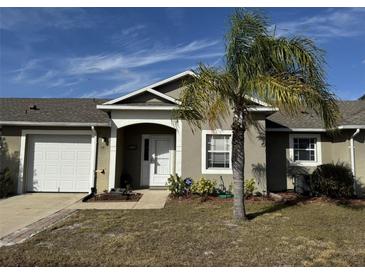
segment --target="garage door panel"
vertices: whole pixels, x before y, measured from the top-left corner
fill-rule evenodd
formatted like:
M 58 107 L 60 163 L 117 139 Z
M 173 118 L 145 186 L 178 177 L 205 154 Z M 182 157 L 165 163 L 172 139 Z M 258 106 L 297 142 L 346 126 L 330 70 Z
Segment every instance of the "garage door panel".
M 76 171 L 76 175 L 79 176 L 83 176 L 83 177 L 88 175 L 90 174 L 89 172 L 89 168 L 87 167 L 78 167 Z
M 38 152 L 35 152 L 34 158 L 38 160 L 43 160 L 44 158 L 44 153 L 40 151 L 36 151 Z
M 76 152 L 75 154 L 75 151 L 62 151 L 61 154 L 61 160 L 75 160 L 76 157 L 75 156 Z
M 71 178 L 75 176 L 75 168 L 76 170 L 75 166 L 70 165 L 66 166 L 68 165 L 63 165 L 61 168 L 61 175 L 64 177 L 71 177 Z
M 66 192 L 70 189 L 74 189 L 74 184 L 73 180 L 62 180 L 60 183 L 60 192 Z
M 91 136 L 83 135 L 30 135 L 28 140 L 27 169 L 28 167 L 27 178 L 28 191 L 85 192 L 89 191 L 90 187 L 89 181 L 90 179 L 91 147 Z
M 45 184 L 38 184 L 39 188 L 34 191 L 41 191 L 54 192 L 58 192 L 58 187 L 59 183 L 57 182 L 60 182 L 56 179 L 51 178 L 47 178 L 47 183 Z
M 77 160 L 90 160 L 91 154 L 89 151 L 81 151 L 77 152 Z
M 59 160 L 59 153 L 58 151 L 54 151 L 50 152 L 48 151 L 44 154 L 46 155 L 45 160 L 50 161 L 55 160 Z

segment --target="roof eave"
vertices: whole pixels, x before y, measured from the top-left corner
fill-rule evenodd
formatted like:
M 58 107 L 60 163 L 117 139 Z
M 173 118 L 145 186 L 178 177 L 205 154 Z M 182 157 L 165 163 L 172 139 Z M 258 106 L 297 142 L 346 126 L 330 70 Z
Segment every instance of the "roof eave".
M 91 126 L 100 127 L 110 127 L 110 123 L 103 123 L 83 122 L 44 122 L 24 121 L 0 121 L 0 126 L 8 126 L 6 125 L 13 126 L 55 126 L 76 127 L 87 127 Z

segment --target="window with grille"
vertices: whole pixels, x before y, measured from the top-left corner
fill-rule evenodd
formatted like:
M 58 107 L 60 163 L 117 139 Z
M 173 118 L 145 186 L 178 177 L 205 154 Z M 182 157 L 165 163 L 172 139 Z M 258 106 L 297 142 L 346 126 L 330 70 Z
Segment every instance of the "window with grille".
M 215 134 L 206 134 L 206 169 L 231 169 L 231 135 Z
M 294 137 L 296 138 L 293 138 L 293 160 L 296 161 L 301 161 L 316 162 L 317 160 L 317 150 L 316 152 L 317 144 L 317 138 L 306 138 L 302 137 L 298 138 Z

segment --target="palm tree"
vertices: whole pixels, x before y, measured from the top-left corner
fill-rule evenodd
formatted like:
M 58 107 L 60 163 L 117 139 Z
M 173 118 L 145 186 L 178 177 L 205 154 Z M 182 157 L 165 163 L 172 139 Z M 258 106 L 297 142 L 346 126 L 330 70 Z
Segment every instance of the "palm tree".
M 244 202 L 244 170 L 245 160 L 244 141 L 246 129 L 253 123 L 248 109 L 251 103 L 249 98 L 255 98 L 264 101 L 290 115 L 296 115 L 304 108 L 310 109 L 317 113 L 323 120 L 326 127 L 330 128 L 334 126 L 338 117 L 338 109 L 335 96 L 329 92 L 325 79 L 324 64 L 324 52 L 316 47 L 312 40 L 302 37 L 278 37 L 271 31 L 265 16 L 260 13 L 239 9 L 230 17 L 230 29 L 226 37 L 225 67 L 216 68 L 200 64 L 195 71 L 196 76 L 186 87 L 180 96 L 181 104 L 175 112 L 175 117 L 186 120 L 192 129 L 199 128 L 207 122 L 211 128 L 216 128 L 220 121 L 233 111 L 232 134 L 232 161 L 234 192 L 234 219 L 239 220 L 247 219 Z

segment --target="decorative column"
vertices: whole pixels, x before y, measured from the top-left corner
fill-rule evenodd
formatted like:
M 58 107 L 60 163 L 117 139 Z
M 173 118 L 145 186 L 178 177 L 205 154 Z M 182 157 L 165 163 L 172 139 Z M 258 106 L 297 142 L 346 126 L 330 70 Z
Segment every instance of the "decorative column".
M 177 121 L 177 122 L 175 126 L 176 132 L 176 143 L 175 166 L 175 172 L 180 176 L 181 176 L 182 170 L 182 122 L 181 120 Z
M 114 122 L 112 120 L 111 132 L 110 143 L 109 141 L 110 147 L 110 152 L 109 171 L 109 191 L 113 188 L 115 188 L 115 181 L 116 167 L 116 163 L 117 143 L 117 131 L 118 129 Z

